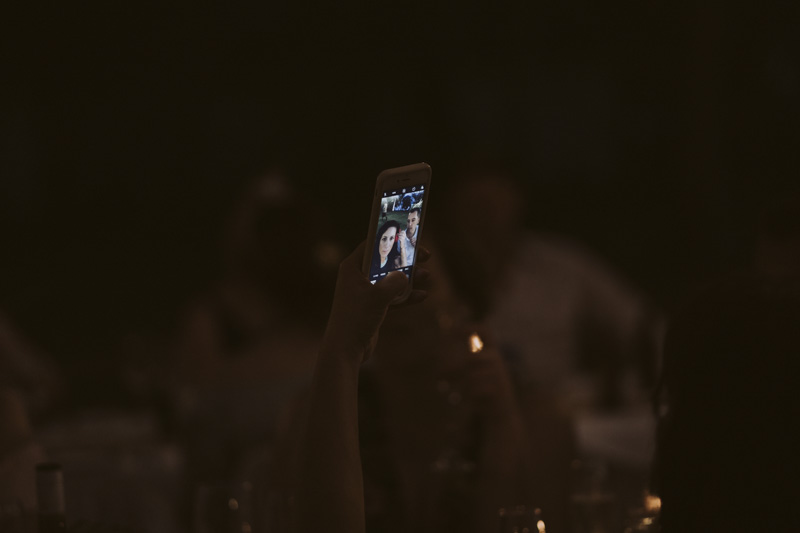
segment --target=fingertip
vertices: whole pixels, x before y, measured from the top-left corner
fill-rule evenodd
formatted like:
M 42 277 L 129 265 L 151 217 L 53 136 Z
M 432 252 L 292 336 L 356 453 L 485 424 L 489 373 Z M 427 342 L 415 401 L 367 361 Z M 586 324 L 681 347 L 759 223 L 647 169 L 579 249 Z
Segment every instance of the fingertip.
M 399 283 L 399 281 L 393 281 L 396 280 L 403 280 L 406 284 L 408 281 L 408 276 L 404 273 L 400 271 L 392 271 L 386 275 L 383 281 L 385 282 L 391 280 L 391 283 Z
M 407 276 L 403 273 L 398 271 L 391 272 L 377 284 L 381 291 L 395 297 L 401 294 L 405 291 L 409 281 Z

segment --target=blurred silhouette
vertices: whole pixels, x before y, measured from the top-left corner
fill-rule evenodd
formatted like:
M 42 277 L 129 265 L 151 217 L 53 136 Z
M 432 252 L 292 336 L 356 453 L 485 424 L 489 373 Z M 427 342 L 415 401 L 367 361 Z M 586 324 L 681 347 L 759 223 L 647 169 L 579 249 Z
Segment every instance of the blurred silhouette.
M 791 530 L 797 522 L 794 513 L 800 462 L 797 453 L 800 443 L 795 426 L 800 409 L 796 393 L 800 385 L 797 360 L 800 349 L 800 286 L 795 282 L 778 281 L 758 274 L 739 274 L 699 292 L 674 316 L 665 344 L 662 398 L 665 404 L 659 426 L 654 487 L 662 498 L 662 518 L 664 531 Z
M 514 381 L 522 409 L 541 409 L 531 397 L 547 403 L 547 408 L 569 418 L 575 433 L 574 457 L 577 468 L 568 475 L 572 502 L 580 500 L 589 486 L 608 501 L 606 514 L 615 518 L 626 507 L 639 500 L 649 478 L 648 470 L 652 453 L 654 424 L 648 408 L 655 377 L 663 316 L 644 296 L 595 255 L 572 240 L 540 229 L 549 225 L 536 211 L 542 200 L 529 193 L 511 166 L 489 160 L 479 160 L 452 172 L 453 180 L 438 189 L 440 201 L 437 219 L 443 258 L 459 298 L 467 304 L 472 318 L 484 324 Z M 620 520 L 612 518 L 603 525 L 613 529 Z M 576 513 L 572 512 L 568 520 L 576 527 Z M 596 465 L 591 472 L 585 465 Z
M 52 415 L 64 393 L 64 379 L 54 361 L 21 333 L 4 313 L 0 309 L 0 387 L 13 388 L 24 404 L 24 408 L 29 417 L 38 422 L 42 418 Z
M 0 503 L 4 506 L 11 504 L 18 505 L 20 512 L 32 512 L 36 507 L 35 476 L 35 465 L 44 460 L 45 456 L 41 447 L 35 442 L 33 430 L 23 398 L 15 389 L 0 386 Z
M 477 164 L 456 175 L 445 194 L 439 211 L 441 242 L 444 257 L 458 293 L 486 323 L 508 363 L 523 382 L 548 391 L 568 413 L 600 409 L 617 409 L 630 400 L 625 378 L 633 377 L 634 388 L 645 390 L 653 383 L 660 315 L 645 298 L 588 251 L 562 237 L 528 230 L 523 223 L 534 207 L 527 204 L 520 182 L 501 165 Z
M 298 531 L 308 533 L 323 530 L 333 533 L 363 533 L 365 529 L 365 514 L 364 485 L 359 441 L 358 384 L 361 364 L 371 356 L 378 331 L 386 315 L 390 302 L 407 289 L 408 279 L 398 271 L 390 273 L 378 283 L 372 285 L 361 270 L 367 243 L 363 243 L 340 264 L 331 313 L 316 361 L 313 380 L 306 415 L 299 424 L 302 438 L 286 439 L 285 443 L 298 446 L 285 451 L 282 462 L 284 477 L 275 480 L 296 497 L 290 519 L 273 527 L 274 531 Z M 405 305 L 411 305 L 425 298 L 424 289 L 413 289 Z M 418 285 L 424 286 L 424 269 L 417 269 Z
M 61 379 L 52 361 L 21 334 L 0 310 L 0 502 L 4 505 L 12 503 L 19 505 L 21 511 L 29 512 L 36 508 L 34 466 L 45 458 L 44 451 L 36 440 L 34 424 L 46 416 L 51 415 L 62 389 Z
M 664 531 L 788 531 L 796 527 L 795 506 L 800 476 L 800 439 L 794 426 L 800 412 L 798 358 L 800 354 L 800 266 L 798 255 L 800 233 L 797 221 L 797 200 L 790 197 L 771 207 L 761 219 L 752 269 L 731 275 L 698 291 L 672 319 L 665 343 L 663 373 L 657 407 L 659 411 L 658 446 L 655 460 L 654 485 L 662 500 L 661 517 Z
M 574 453 L 570 422 L 552 409 L 553 401 L 543 396 L 534 396 L 530 389 L 519 388 L 495 345 L 480 323 L 473 322 L 465 305 L 458 299 L 435 256 L 426 263 L 431 286 L 425 303 L 393 309 L 388 313 L 372 357 L 360 373 L 358 395 L 358 413 L 367 531 L 483 531 L 495 529 L 499 507 L 529 504 L 544 508 L 556 528 L 565 521 L 569 465 Z M 297 422 L 305 419 L 301 404 L 290 416 L 282 449 L 287 458 L 297 452 L 300 433 Z M 281 468 L 275 473 L 290 493 L 296 478 L 289 460 L 276 462 Z M 470 338 L 476 332 L 484 338 L 480 343 Z
M 340 252 L 331 235 L 332 227 L 323 210 L 310 199 L 299 197 L 284 176 L 278 173 L 269 173 L 253 180 L 243 191 L 223 234 L 224 259 L 219 279 L 204 293 L 197 296 L 186 308 L 175 336 L 173 350 L 172 391 L 180 436 L 187 450 L 193 482 L 224 482 L 243 476 L 248 464 L 262 460 L 270 447 L 277 417 L 286 400 L 308 383 L 326 309 Z
M 148 410 L 120 410 L 117 404 L 102 396 L 93 408 L 76 404 L 73 391 L 80 387 L 81 381 L 64 372 L 32 342 L 25 338 L 4 316 L 0 316 L 0 503 L 18 502 L 25 516 L 34 516 L 37 505 L 35 490 L 35 465 L 44 461 L 55 461 L 64 464 L 68 523 L 73 531 L 127 531 L 125 528 L 105 525 L 122 522 L 134 530 L 145 530 L 155 533 L 173 531 L 180 525 L 177 518 L 182 460 L 180 452 L 163 441 L 156 415 Z

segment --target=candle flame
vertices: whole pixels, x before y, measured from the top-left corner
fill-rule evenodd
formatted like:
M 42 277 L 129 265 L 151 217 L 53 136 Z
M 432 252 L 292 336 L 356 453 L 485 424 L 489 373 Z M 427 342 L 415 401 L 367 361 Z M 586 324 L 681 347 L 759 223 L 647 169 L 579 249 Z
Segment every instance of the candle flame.
M 482 351 L 484 344 L 480 337 L 477 333 L 473 333 L 470 337 L 470 351 L 473 353 L 478 353 Z

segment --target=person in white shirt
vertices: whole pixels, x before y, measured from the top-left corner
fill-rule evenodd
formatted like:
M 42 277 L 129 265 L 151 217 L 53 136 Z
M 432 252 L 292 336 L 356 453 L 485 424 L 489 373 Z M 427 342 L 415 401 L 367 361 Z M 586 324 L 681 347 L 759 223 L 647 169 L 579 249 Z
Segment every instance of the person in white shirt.
M 401 237 L 398 243 L 398 251 L 402 251 L 403 246 L 405 249 L 405 266 L 410 266 L 413 264 L 419 229 L 420 213 L 421 211 L 419 207 L 414 207 L 408 211 L 407 230 L 401 233 Z

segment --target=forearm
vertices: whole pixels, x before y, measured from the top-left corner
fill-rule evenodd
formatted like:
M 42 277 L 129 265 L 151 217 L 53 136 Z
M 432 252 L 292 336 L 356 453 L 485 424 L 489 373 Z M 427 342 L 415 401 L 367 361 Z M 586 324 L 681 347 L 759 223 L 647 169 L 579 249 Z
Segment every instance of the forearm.
M 295 508 L 297 531 L 301 533 L 316 533 L 320 531 L 335 533 L 363 533 L 365 528 L 363 486 L 358 435 L 358 378 L 360 365 L 367 357 L 373 346 L 390 302 L 404 291 L 409 281 L 402 273 L 392 272 L 375 285 L 370 284 L 359 268 L 365 247 L 362 243 L 340 266 L 337 286 L 325 336 L 315 366 L 309 410 L 308 424 L 303 447 L 300 451 L 300 475 Z
M 364 533 L 364 511 L 363 484 L 358 436 L 358 375 L 361 358 L 359 354 L 345 353 L 354 350 L 327 340 L 321 349 L 315 369 L 307 433 L 301 455 L 300 483 L 296 501 L 296 520 L 298 533 L 315 533 L 321 531 L 336 533 Z

